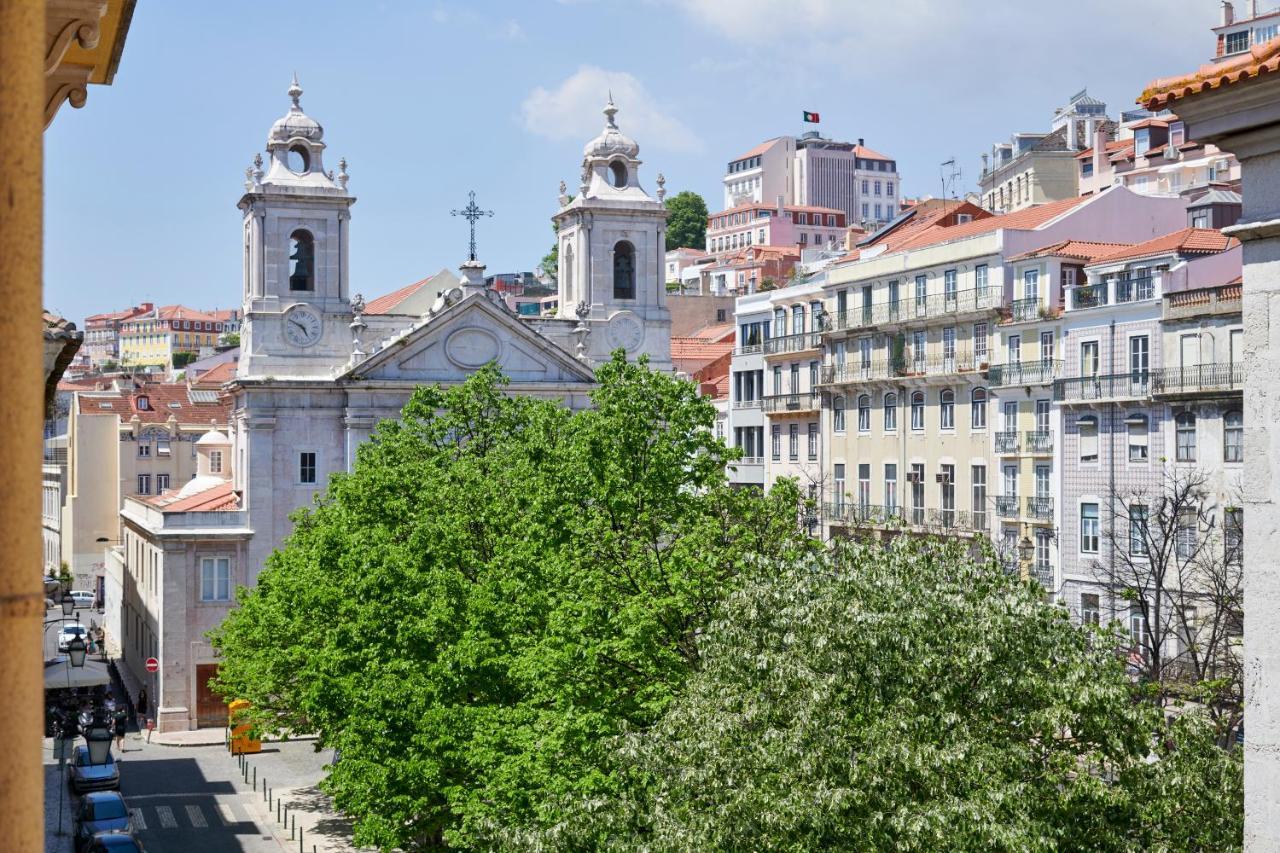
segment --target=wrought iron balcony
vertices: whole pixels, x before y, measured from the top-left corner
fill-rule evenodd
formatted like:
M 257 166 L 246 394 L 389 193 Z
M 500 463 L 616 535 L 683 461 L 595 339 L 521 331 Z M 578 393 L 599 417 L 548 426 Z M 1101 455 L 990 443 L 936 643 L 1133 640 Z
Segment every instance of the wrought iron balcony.
M 1151 389 L 1151 371 L 1136 372 L 1058 379 L 1053 382 L 1053 399 L 1062 402 L 1077 402 L 1116 399 L 1144 399 L 1149 396 Z
M 1052 381 L 1062 375 L 1063 361 L 1046 359 L 1037 361 L 1019 362 L 991 366 L 988 370 L 989 381 L 994 386 L 1019 386 L 1044 384 Z
M 1071 309 L 1083 309 L 1104 306 L 1108 303 L 1108 295 L 1106 283 L 1097 283 L 1090 285 L 1080 285 L 1071 289 Z
M 1018 441 L 1019 437 L 1016 430 L 1008 430 L 995 433 L 995 449 L 997 453 L 1006 454 L 1011 454 L 1018 453 L 1020 449 Z
M 821 333 L 816 331 L 771 338 L 764 342 L 763 351 L 764 355 L 799 352 L 819 348 L 821 344 Z
M 850 502 L 824 503 L 824 515 L 829 522 L 845 525 L 878 526 L 904 526 L 925 531 L 949 531 L 959 533 L 967 533 L 986 530 L 986 513 L 969 513 L 965 510 L 861 504 Z
M 1129 278 L 1118 278 L 1114 280 L 1115 303 L 1120 304 L 1153 299 L 1155 294 L 1155 279 L 1150 276 L 1137 276 Z
M 902 524 L 906 523 L 906 515 L 902 507 L 864 504 L 853 502 L 837 502 L 824 504 L 824 513 L 828 521 L 849 524 L 876 525 L 885 525 L 893 523 Z
M 1004 518 L 1017 518 L 1019 513 L 1018 504 L 1018 498 L 1015 496 L 998 496 L 995 498 L 996 512 L 997 516 Z
M 799 412 L 816 410 L 820 408 L 820 398 L 818 392 L 811 392 L 788 394 L 768 395 L 763 398 L 763 408 L 766 413 Z
M 1000 294 L 997 288 L 987 288 L 931 293 L 920 299 L 910 295 L 894 300 L 853 308 L 837 314 L 836 328 L 842 330 L 857 329 L 901 323 L 913 323 L 938 318 L 951 318 L 964 313 L 994 311 L 1000 307 Z
M 1040 317 L 1041 309 L 1040 299 L 1036 297 L 1012 301 L 1010 318 L 1012 322 L 1023 322 L 1036 320 Z
M 1152 371 L 1151 389 L 1153 396 L 1164 397 L 1242 391 L 1244 378 L 1243 363 L 1233 364 L 1210 364 L 1187 367 L 1173 367 Z
M 1052 520 L 1053 516 L 1053 497 L 1040 497 L 1034 496 L 1026 498 L 1026 513 L 1028 517 L 1040 520 Z
M 977 375 L 978 371 L 971 354 L 966 350 L 958 350 L 953 356 L 935 355 L 916 357 L 909 353 L 900 360 L 873 359 L 864 363 L 856 358 L 841 365 L 828 365 L 823 367 L 821 374 L 823 384 L 833 384 L 882 381 L 911 378 L 952 377 L 958 375 Z
M 761 408 L 762 400 L 757 398 L 758 399 L 740 400 L 734 400 L 731 406 L 735 409 L 752 409 Z
M 1034 454 L 1051 454 L 1053 450 L 1052 432 L 1036 430 L 1035 431 L 1026 431 L 1025 438 L 1027 451 Z
M 1048 563 L 1036 562 L 1033 566 L 1032 573 L 1035 580 L 1048 592 L 1054 592 L 1054 574 L 1052 568 Z

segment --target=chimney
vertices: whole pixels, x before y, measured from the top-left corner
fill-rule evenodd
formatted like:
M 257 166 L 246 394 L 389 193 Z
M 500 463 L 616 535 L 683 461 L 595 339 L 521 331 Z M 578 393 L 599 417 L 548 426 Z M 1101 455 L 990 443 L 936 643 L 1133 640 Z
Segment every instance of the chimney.
M 777 197 L 777 208 L 776 212 L 779 217 L 784 216 L 784 197 L 780 193 Z
M 860 137 L 859 139 L 858 137 L 858 144 L 859 146 L 863 146 L 865 145 L 864 140 L 865 139 Z
M 1101 173 L 1105 159 L 1105 154 L 1107 139 L 1107 133 L 1100 124 L 1095 131 L 1093 135 L 1093 152 L 1092 156 L 1093 164 L 1093 172 L 1095 181 Z
M 1234 21 L 1234 8 L 1230 0 L 1222 0 L 1221 7 L 1221 21 L 1220 26 L 1230 26 Z
M 1249 0 L 1248 10 L 1249 20 L 1259 16 L 1257 0 Z

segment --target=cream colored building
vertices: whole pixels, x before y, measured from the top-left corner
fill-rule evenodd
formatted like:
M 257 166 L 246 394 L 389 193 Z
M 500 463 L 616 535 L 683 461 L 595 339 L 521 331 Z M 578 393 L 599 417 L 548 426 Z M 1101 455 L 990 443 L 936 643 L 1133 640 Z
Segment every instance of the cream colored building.
M 1016 289 L 1011 258 L 1066 239 L 1140 241 L 1179 227 L 1186 213 L 1180 200 L 1141 197 L 1122 188 L 1093 198 L 1075 198 L 998 217 L 966 203 L 922 214 L 918 224 L 911 216 L 846 263 L 829 268 L 826 288 L 831 327 L 825 332 L 820 382 L 829 425 L 824 520 L 830 534 L 877 527 L 890 520 L 911 530 L 995 534 L 996 476 L 995 433 L 1004 427 L 996 420 L 991 368 L 1002 363 L 997 326 L 1024 292 Z M 1020 401 L 1014 430 L 1030 431 L 1034 424 L 1023 421 Z M 1035 470 L 1030 459 L 1017 469 Z
M 765 484 L 770 487 L 778 478 L 788 477 L 797 480 L 802 492 L 818 500 L 823 476 L 820 377 L 822 331 L 825 326 L 822 279 L 769 292 L 770 336 L 762 345 L 764 365 L 764 394 L 761 400 L 767 445 L 765 459 Z
M 70 410 L 66 443 L 66 478 L 61 530 L 62 557 L 72 569 L 74 589 L 93 589 L 102 599 L 105 570 L 104 550 L 120 540 L 119 512 L 124 498 L 131 495 L 146 496 L 181 487 L 196 474 L 194 441 L 215 423 L 226 427 L 230 410 L 228 401 L 214 391 L 193 389 L 184 383 L 147 383 L 136 387 L 126 379 L 127 387 L 101 392 L 76 392 Z

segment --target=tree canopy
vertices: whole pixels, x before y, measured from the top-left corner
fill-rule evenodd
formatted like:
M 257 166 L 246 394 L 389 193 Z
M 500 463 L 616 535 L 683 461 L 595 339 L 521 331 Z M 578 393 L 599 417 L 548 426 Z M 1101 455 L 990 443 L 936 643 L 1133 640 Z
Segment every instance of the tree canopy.
M 706 244 L 706 233 L 708 210 L 704 199 L 697 193 L 685 190 L 665 199 L 664 203 L 669 212 L 666 236 L 666 250 L 683 247 L 704 249 Z
M 746 569 L 758 563 L 789 563 L 814 547 L 798 530 L 796 489 L 788 484 L 767 494 L 729 488 L 724 467 L 734 454 L 712 435 L 714 409 L 690 384 L 627 362 L 619 355 L 598 369 L 592 410 L 571 413 L 554 402 L 508 396 L 496 368 L 486 366 L 460 387 L 417 389 L 399 420 L 382 423 L 359 451 L 351 474 L 334 476 L 315 506 L 296 512 L 294 531 L 213 637 L 222 660 L 216 686 L 225 696 L 249 699 L 257 726 L 268 731 L 313 732 L 342 755 L 323 784 L 339 808 L 356 820 L 356 842 L 386 848 L 431 844 L 474 846 L 480 827 L 535 824 L 548 814 L 541 805 L 576 796 L 600 797 L 615 790 L 621 770 L 608 744 L 625 730 L 647 727 L 661 716 L 701 658 L 696 634 Z
M 703 663 L 654 726 L 616 739 L 614 760 L 627 771 L 611 794 L 565 798 L 556 819 L 533 829 L 493 827 L 492 844 L 503 848 L 650 850 L 1228 850 L 1242 847 L 1243 802 L 1240 754 L 1216 747 L 1212 725 L 1190 712 L 1169 726 L 1149 703 L 1135 702 L 1110 636 L 1093 636 L 1070 624 L 1063 608 L 1045 603 L 1037 587 L 1006 576 L 993 559 L 971 560 L 960 545 L 899 539 L 890 547 L 853 544 L 828 559 L 804 561 L 756 575 L 731 595 L 699 640 Z

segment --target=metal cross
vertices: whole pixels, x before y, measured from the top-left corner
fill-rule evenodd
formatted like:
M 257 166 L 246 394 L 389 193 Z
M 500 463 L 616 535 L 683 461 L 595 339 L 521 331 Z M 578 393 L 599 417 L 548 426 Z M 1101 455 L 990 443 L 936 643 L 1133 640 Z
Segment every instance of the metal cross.
M 464 217 L 470 221 L 469 260 L 476 261 L 475 225 L 477 220 L 485 216 L 494 216 L 493 210 L 484 211 L 475 204 L 475 191 L 470 191 L 469 196 L 469 205 L 461 210 L 452 210 L 451 215 Z

